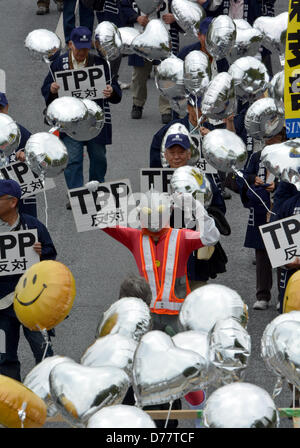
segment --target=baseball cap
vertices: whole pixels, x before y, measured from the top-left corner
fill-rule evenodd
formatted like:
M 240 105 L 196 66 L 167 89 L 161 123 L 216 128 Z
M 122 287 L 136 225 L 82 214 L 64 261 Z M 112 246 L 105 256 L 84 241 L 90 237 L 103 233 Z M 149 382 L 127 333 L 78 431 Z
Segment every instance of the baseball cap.
M 167 137 L 165 145 L 166 148 L 170 148 L 175 145 L 179 145 L 185 149 L 190 149 L 191 145 L 188 135 L 182 134 L 176 133 L 178 134 L 171 134 Z
M 1 180 L 0 178 L 0 196 L 7 195 L 9 195 L 19 199 L 21 198 L 22 193 L 20 185 L 15 181 L 13 180 Z
M 202 34 L 206 35 L 209 27 L 213 19 L 213 17 L 207 17 L 201 21 L 199 27 L 199 32 Z
M 188 98 L 188 104 L 192 106 L 193 107 L 201 108 L 202 98 L 201 96 L 197 96 L 193 94 L 190 94 Z
M 0 106 L 1 106 L 5 107 L 8 103 L 7 98 L 5 94 L 6 93 L 0 92 Z
M 80 26 L 73 29 L 70 36 L 70 40 L 73 42 L 74 46 L 78 49 L 87 48 L 91 49 L 92 39 L 92 34 L 90 30 L 86 27 Z

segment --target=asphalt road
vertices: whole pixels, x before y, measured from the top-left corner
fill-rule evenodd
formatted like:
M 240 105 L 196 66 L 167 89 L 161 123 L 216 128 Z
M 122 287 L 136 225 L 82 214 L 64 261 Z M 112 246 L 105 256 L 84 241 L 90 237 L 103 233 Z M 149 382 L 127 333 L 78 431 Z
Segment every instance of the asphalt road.
M 67 199 L 64 177 L 61 175 L 55 179 L 57 187 L 47 192 L 48 210 L 48 227 L 58 252 L 58 260 L 66 264 L 71 270 L 76 280 L 77 290 L 75 302 L 69 318 L 56 327 L 56 337 L 52 340 L 55 354 L 65 355 L 78 362 L 86 348 L 93 342 L 97 324 L 102 314 L 118 297 L 119 285 L 129 272 L 137 272 L 133 256 L 122 246 L 100 231 L 77 233 L 71 211 L 66 210 L 65 206 Z M 6 71 L 6 91 L 10 106 L 9 113 L 13 118 L 34 133 L 49 129 L 43 122 L 42 112 L 44 107 L 44 102 L 40 92 L 40 87 L 47 73 L 47 66 L 41 62 L 33 62 L 24 46 L 24 39 L 29 32 L 38 28 L 44 28 L 55 31 L 60 17 L 52 0 L 50 14 L 45 16 L 36 16 L 36 2 L 32 0 L 0 0 L 0 51 L 1 57 L 0 68 Z M 246 374 L 245 381 L 258 385 L 272 393 L 276 378 L 266 368 L 260 354 L 260 342 L 262 334 L 267 324 L 278 315 L 276 308 L 276 283 L 273 289 L 273 297 L 271 305 L 267 311 L 255 311 L 251 309 L 255 299 L 255 268 L 252 264 L 254 252 L 243 247 L 248 213 L 242 206 L 238 196 L 234 194 L 232 199 L 226 203 L 228 209 L 227 217 L 232 229 L 232 235 L 221 240 L 229 259 L 226 273 L 217 277 L 216 281 L 237 290 L 249 308 L 249 320 L 248 329 L 252 342 L 252 352 Z M 152 78 L 148 83 L 148 99 L 144 109 L 143 119 L 138 121 L 130 118 L 132 102 L 130 89 L 123 91 L 123 99 L 119 105 L 112 105 L 113 144 L 107 148 L 108 162 L 107 181 L 130 178 L 134 192 L 139 190 L 139 169 L 149 165 L 149 147 L 154 133 L 162 126 L 158 106 L 158 94 Z M 33 356 L 22 334 L 19 351 L 23 378 L 34 366 Z M 275 401 L 278 407 L 288 407 L 291 402 L 291 395 L 286 385 L 283 391 Z M 120 68 L 120 80 L 128 82 L 132 76 L 125 57 Z M 45 222 L 44 199 L 40 194 L 38 202 L 40 220 Z M 287 10 L 289 0 L 277 0 L 277 13 Z M 181 41 L 182 45 L 193 42 L 193 37 L 184 36 Z M 286 419 L 281 419 L 281 427 L 291 427 L 291 422 Z M 48 423 L 44 427 L 62 427 L 67 426 L 59 423 Z M 191 422 L 181 420 L 180 427 L 191 427 Z M 86 181 L 88 163 L 85 157 Z

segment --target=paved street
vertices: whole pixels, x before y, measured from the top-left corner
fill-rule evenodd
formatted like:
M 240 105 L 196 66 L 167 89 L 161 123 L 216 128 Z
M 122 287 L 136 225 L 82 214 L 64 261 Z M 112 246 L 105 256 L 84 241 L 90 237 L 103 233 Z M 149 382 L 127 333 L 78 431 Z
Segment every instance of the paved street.
M 129 272 L 137 272 L 134 259 L 127 249 L 99 230 L 89 232 L 77 233 L 71 211 L 66 210 L 65 206 L 67 199 L 64 177 L 61 175 L 55 179 L 57 187 L 47 192 L 48 212 L 48 228 L 58 251 L 58 259 L 70 268 L 76 280 L 77 290 L 74 306 L 68 319 L 56 327 L 56 336 L 53 340 L 53 347 L 56 354 L 64 355 L 78 361 L 87 347 L 94 341 L 95 330 L 102 313 L 117 299 L 120 284 Z M 1 57 L 0 68 L 6 71 L 6 92 L 10 106 L 9 114 L 33 133 L 50 130 L 43 122 L 44 101 L 39 90 L 47 73 L 47 65 L 42 62 L 33 62 L 24 46 L 24 39 L 30 31 L 39 28 L 44 28 L 55 31 L 60 17 L 52 0 L 50 14 L 43 16 L 36 16 L 36 0 L 0 0 L 1 27 L 0 32 L 0 51 Z M 227 272 L 217 277 L 216 282 L 237 290 L 249 308 L 249 319 L 248 330 L 252 340 L 252 352 L 245 380 L 262 387 L 272 394 L 276 377 L 268 372 L 260 355 L 260 339 L 267 324 L 278 315 L 276 308 L 277 287 L 275 274 L 272 304 L 267 311 L 255 311 L 251 309 L 255 299 L 255 267 L 252 263 L 254 252 L 243 247 L 248 215 L 248 211 L 242 207 L 239 197 L 233 193 L 233 198 L 227 202 L 227 218 L 233 231 L 229 237 L 222 237 L 221 241 L 228 256 Z M 151 77 L 148 83 L 148 97 L 142 120 L 131 120 L 130 115 L 132 103 L 130 90 L 124 90 L 121 104 L 112 105 L 113 144 L 107 148 L 108 167 L 106 181 L 130 178 L 133 191 L 139 191 L 139 169 L 149 166 L 149 149 L 153 134 L 162 126 L 158 106 L 158 92 Z M 22 336 L 19 351 L 23 377 L 34 367 L 34 360 L 28 345 Z M 286 385 L 283 391 L 276 399 L 277 407 L 288 407 L 291 402 L 291 395 Z M 127 58 L 123 58 L 120 73 L 120 81 L 129 83 L 131 76 L 131 69 L 127 64 Z M 44 199 L 40 194 L 38 203 L 40 220 L 45 222 Z M 277 13 L 287 10 L 289 0 L 278 0 Z M 194 37 L 184 36 L 181 41 L 182 45 L 195 41 Z M 291 427 L 292 423 L 286 419 L 281 419 L 281 427 Z M 59 423 L 48 423 L 45 427 L 62 427 L 67 425 Z M 189 427 L 191 422 L 181 420 L 180 427 Z M 86 180 L 87 181 L 88 156 L 85 160 Z

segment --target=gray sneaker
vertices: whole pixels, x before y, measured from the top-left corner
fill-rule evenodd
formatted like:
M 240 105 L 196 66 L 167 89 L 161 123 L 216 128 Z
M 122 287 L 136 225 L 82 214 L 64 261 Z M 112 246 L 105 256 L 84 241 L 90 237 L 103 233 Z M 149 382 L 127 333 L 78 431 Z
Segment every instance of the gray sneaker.
M 40 5 L 39 7 L 38 5 L 38 8 L 36 12 L 37 15 L 44 15 L 49 13 L 49 7 L 44 6 Z
M 253 308 L 253 309 L 258 310 L 264 310 L 268 308 L 268 302 L 264 300 L 258 300 L 254 303 Z

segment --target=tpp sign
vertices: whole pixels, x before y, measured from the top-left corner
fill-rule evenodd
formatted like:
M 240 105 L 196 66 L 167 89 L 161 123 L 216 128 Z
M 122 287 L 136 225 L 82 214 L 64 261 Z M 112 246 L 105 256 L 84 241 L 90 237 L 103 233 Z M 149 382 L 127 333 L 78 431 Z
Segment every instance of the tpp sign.
M 33 248 L 34 243 L 37 242 L 37 229 L 30 229 L 32 230 L 0 233 L 0 276 L 17 275 L 23 274 L 30 266 L 40 261 L 40 257 Z
M 300 257 L 300 215 L 296 215 L 277 221 L 259 227 L 272 267 L 274 268 L 291 263 L 295 260 L 296 257 Z
M 59 84 L 60 88 L 58 92 L 59 96 L 70 96 L 82 99 L 88 99 L 93 100 L 103 98 L 103 93 L 102 93 L 106 86 L 106 80 L 104 71 L 102 66 L 94 66 L 85 68 L 73 70 L 67 70 L 55 73 L 56 81 Z

